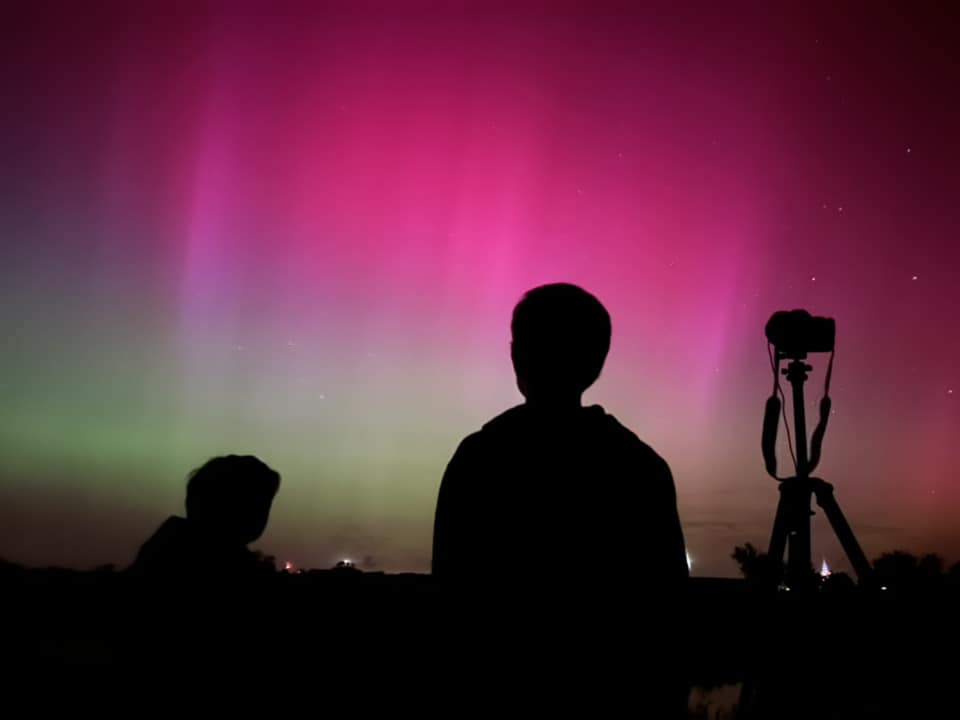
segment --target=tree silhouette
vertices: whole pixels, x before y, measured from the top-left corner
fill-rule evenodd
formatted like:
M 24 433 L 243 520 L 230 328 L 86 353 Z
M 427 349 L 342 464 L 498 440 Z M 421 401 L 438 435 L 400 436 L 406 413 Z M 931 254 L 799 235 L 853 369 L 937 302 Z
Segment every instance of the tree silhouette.
M 874 560 L 873 565 L 877 582 L 883 587 L 899 589 L 911 586 L 916 578 L 918 560 L 912 553 L 897 550 L 890 552 L 886 552 Z
M 954 591 L 960 591 L 960 562 L 957 562 L 950 568 L 945 577 L 946 583 L 948 588 Z
M 786 568 L 784 564 L 771 557 L 766 553 L 759 550 L 749 542 L 741 546 L 736 546 L 731 556 L 737 563 L 743 576 L 748 583 L 759 587 L 776 588 L 787 582 Z M 798 580 L 789 581 L 789 589 L 800 590 L 813 590 L 820 586 L 821 580 L 819 573 L 810 565 L 807 569 L 806 574 Z
M 943 558 L 936 554 L 925 554 L 918 560 L 917 568 L 920 579 L 930 579 L 939 578 L 943 575 L 944 569 L 944 563 Z
M 944 559 L 936 553 L 925 554 L 919 557 L 906 551 L 896 550 L 884 553 L 873 562 L 877 582 L 882 586 L 892 590 L 905 591 L 930 591 L 938 589 L 949 583 L 950 579 L 944 572 Z M 960 572 L 955 566 L 951 570 L 951 574 Z
M 741 573 L 748 583 L 759 586 L 776 587 L 782 579 L 782 568 L 769 556 L 748 542 L 741 546 L 736 546 L 731 556 L 738 565 Z

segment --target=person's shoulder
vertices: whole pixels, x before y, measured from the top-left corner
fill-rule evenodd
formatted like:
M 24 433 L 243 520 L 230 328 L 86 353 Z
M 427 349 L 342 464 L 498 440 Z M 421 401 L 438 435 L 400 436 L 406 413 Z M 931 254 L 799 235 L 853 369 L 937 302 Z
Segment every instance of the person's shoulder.
M 467 435 L 459 444 L 458 452 L 470 452 L 476 450 L 481 450 L 494 444 L 504 437 L 512 434 L 525 419 L 525 406 L 517 405 L 503 412 L 486 422 L 477 430 Z
M 523 412 L 523 406 L 516 406 L 505 411 L 485 423 L 478 429 L 465 436 L 458 444 L 451 460 L 451 465 L 458 466 L 479 462 L 483 458 L 497 452 L 522 420 Z
M 137 569 L 141 569 L 149 567 L 162 566 L 181 554 L 186 541 L 188 530 L 187 519 L 175 515 L 167 518 L 141 546 L 138 552 L 132 567 Z
M 164 521 L 148 539 L 145 544 L 153 546 L 181 542 L 188 533 L 189 529 L 188 522 L 185 518 L 174 515 L 168 517 Z
M 592 406 L 597 408 L 597 412 L 602 412 L 604 417 L 606 431 L 617 446 L 621 448 L 626 460 L 636 465 L 642 465 L 649 471 L 669 477 L 671 474 L 668 462 L 650 445 L 644 441 L 632 430 L 619 421 L 615 416 L 607 412 L 599 406 Z
M 519 424 L 525 422 L 529 411 L 526 405 L 520 404 L 512 407 L 502 412 L 485 423 L 477 433 L 482 437 L 489 437 L 495 434 L 514 429 Z
M 178 534 L 187 532 L 189 527 L 189 521 L 184 517 L 177 515 L 171 515 L 162 523 L 158 529 L 157 533 L 176 533 Z
M 471 456 L 480 451 L 485 443 L 485 437 L 481 429 L 470 433 L 461 439 L 456 448 L 454 455 L 454 459 L 460 459 Z

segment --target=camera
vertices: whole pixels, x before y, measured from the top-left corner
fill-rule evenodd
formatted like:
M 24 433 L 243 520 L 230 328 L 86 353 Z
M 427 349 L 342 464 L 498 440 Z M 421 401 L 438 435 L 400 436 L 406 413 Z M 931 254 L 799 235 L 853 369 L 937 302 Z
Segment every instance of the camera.
M 809 353 L 824 352 L 833 352 L 835 344 L 835 321 L 831 318 L 813 316 L 805 310 L 793 310 L 791 311 L 780 311 L 773 314 L 767 323 L 765 330 L 768 341 L 774 346 L 779 357 L 801 359 Z

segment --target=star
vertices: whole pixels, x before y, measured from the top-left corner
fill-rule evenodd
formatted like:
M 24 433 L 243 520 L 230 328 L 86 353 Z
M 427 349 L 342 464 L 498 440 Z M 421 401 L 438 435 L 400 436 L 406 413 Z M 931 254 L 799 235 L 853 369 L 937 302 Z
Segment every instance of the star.
M 811 278 L 811 282 L 816 282 L 816 276 L 812 276 Z
M 839 206 L 837 210 L 839 214 L 843 212 L 843 206 Z
M 906 153 L 909 154 L 912 152 L 912 148 L 911 147 L 907 147 L 906 149 Z
M 918 280 L 918 276 L 917 275 L 913 275 L 911 279 L 912 281 L 916 281 Z

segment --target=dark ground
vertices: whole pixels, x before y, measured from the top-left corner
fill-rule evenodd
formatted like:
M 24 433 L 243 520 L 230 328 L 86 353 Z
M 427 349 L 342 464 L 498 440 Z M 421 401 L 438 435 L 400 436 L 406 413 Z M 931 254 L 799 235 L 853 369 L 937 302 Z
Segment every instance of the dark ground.
M 623 708 L 618 714 L 658 717 L 644 712 L 681 674 L 688 685 L 707 687 L 744 682 L 750 703 L 737 717 L 956 717 L 957 596 L 954 592 L 798 594 L 759 591 L 738 580 L 692 579 L 686 599 L 658 609 L 654 598 L 600 599 L 597 577 L 572 575 L 547 598 L 523 596 L 494 587 L 460 596 L 438 587 L 430 576 L 380 574 L 338 570 L 276 575 L 248 584 L 149 585 L 113 571 L 29 570 L 6 564 L 0 571 L 4 608 L 3 676 L 9 689 L 40 679 L 48 688 L 62 682 L 101 689 L 108 687 L 138 688 L 141 699 L 157 693 L 219 691 L 232 700 L 262 693 L 360 704 L 367 709 L 430 711 L 457 716 L 486 708 L 502 715 L 526 707 L 544 712 L 585 707 L 591 716 L 602 715 L 601 706 Z

